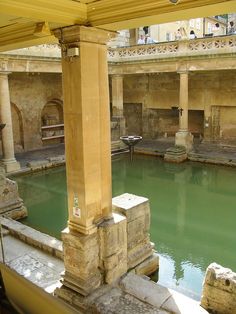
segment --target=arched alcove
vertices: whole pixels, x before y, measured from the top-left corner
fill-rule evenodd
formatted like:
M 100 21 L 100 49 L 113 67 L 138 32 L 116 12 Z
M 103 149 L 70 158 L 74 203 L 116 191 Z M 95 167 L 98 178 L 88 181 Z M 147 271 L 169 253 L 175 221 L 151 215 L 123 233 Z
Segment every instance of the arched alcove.
M 23 128 L 23 124 L 22 115 L 20 110 L 15 103 L 11 103 L 11 104 L 12 124 L 13 129 L 14 147 L 14 151 L 17 152 L 22 152 L 24 149 L 24 141 Z
M 41 115 L 41 120 L 42 140 L 44 145 L 51 145 L 60 143 L 64 141 L 64 131 L 63 112 L 63 108 L 62 103 L 60 100 L 54 99 L 50 101 L 43 107 L 43 109 Z

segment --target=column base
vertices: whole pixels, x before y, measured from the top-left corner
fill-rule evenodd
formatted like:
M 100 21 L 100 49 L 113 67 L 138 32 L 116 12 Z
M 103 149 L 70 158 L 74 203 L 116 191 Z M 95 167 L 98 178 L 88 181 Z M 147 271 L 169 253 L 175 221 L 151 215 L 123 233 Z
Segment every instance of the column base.
M 7 173 L 19 171 L 21 168 L 20 163 L 16 161 L 15 157 L 14 159 L 7 160 L 9 159 L 4 159 L 1 161 L 2 165 L 4 168 L 6 172 Z
M 185 147 L 186 151 L 187 152 L 191 151 L 193 146 L 193 136 L 190 132 L 186 131 L 180 131 L 175 134 L 175 145 L 177 146 L 181 146 Z
M 86 235 L 70 229 L 66 228 L 62 233 L 63 248 L 64 254 L 65 274 L 63 275 L 62 284 L 66 287 L 82 295 L 86 296 L 101 285 L 102 281 L 102 277 L 99 268 L 99 240 L 98 233 L 96 232 L 90 235 Z

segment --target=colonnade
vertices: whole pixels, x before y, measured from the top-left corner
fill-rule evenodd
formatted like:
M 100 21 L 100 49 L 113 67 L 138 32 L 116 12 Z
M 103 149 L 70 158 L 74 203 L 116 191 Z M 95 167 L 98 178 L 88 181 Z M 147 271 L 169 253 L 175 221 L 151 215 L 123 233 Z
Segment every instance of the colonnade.
M 179 130 L 176 134 L 175 139 L 175 144 L 180 145 L 185 147 L 187 151 L 191 150 L 193 142 L 193 137 L 189 131 L 188 126 L 188 110 L 189 106 L 188 89 L 188 84 L 189 76 L 188 71 L 179 71 L 180 84 L 179 91 L 179 103 L 178 107 L 179 115 Z M 121 75 L 113 74 L 111 80 L 112 78 L 112 106 L 113 116 L 118 115 L 124 117 L 123 102 L 123 76 Z
M 20 164 L 15 160 L 14 145 L 13 132 L 12 121 L 11 106 L 9 88 L 8 78 L 9 72 L 0 72 L 0 120 L 1 124 L 5 124 L 5 127 L 1 130 L 2 136 L 2 148 L 3 154 L 2 163 L 7 173 L 10 172 L 16 171 L 20 169 Z

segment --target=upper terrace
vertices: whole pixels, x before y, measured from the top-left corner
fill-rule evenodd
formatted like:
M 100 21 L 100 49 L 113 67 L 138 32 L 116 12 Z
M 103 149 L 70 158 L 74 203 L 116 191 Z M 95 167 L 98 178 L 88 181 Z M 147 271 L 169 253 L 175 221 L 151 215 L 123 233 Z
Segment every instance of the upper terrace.
M 189 60 L 189 70 L 204 70 L 211 64 L 207 63 L 202 67 L 198 62 L 198 69 L 195 60 L 205 59 L 206 60 L 218 58 L 222 59 L 222 62 L 218 63 L 216 69 L 228 69 L 235 67 L 232 62 L 230 62 L 231 57 L 234 57 L 236 52 L 236 35 L 229 35 L 231 36 L 208 37 L 189 40 L 183 40 L 167 42 L 162 42 L 154 44 L 138 45 L 127 47 L 112 48 L 108 49 L 108 61 L 111 65 L 115 65 L 139 63 L 143 65 L 146 63 L 152 63 L 156 60 L 171 61 L 172 67 L 168 67 L 168 70 L 164 68 L 160 68 L 160 64 L 157 65 L 160 71 L 173 71 L 177 70 L 173 61 L 180 62 L 184 60 Z M 61 72 L 61 65 L 59 61 L 61 54 L 59 45 L 55 44 L 35 46 L 29 48 L 25 48 L 4 53 L 1 53 L 1 57 L 2 61 L 0 67 L 4 70 L 16 72 Z M 57 67 L 55 63 L 49 68 L 48 63 L 46 67 L 34 67 L 34 60 L 55 62 L 59 65 Z M 124 74 L 132 72 L 132 69 L 127 70 L 127 68 L 122 70 Z M 147 72 L 159 70 L 155 68 L 149 69 Z M 146 72 L 144 69 L 140 69 L 139 73 Z M 213 68 L 215 70 L 215 63 Z

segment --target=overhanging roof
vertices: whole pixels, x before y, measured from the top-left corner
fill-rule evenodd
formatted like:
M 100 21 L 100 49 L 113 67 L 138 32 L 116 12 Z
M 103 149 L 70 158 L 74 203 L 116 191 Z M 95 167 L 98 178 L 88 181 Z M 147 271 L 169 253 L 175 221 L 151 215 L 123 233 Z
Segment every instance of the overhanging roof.
M 134 28 L 139 26 L 156 24 L 185 19 L 236 12 L 236 0 L 180 0 L 177 5 L 171 4 L 169 0 L 35 0 L 2 0 L 0 3 L 0 51 L 3 51 L 45 43 L 56 41 L 55 37 L 51 35 L 51 30 L 58 28 L 75 24 L 92 26 L 110 30 L 114 30 Z

